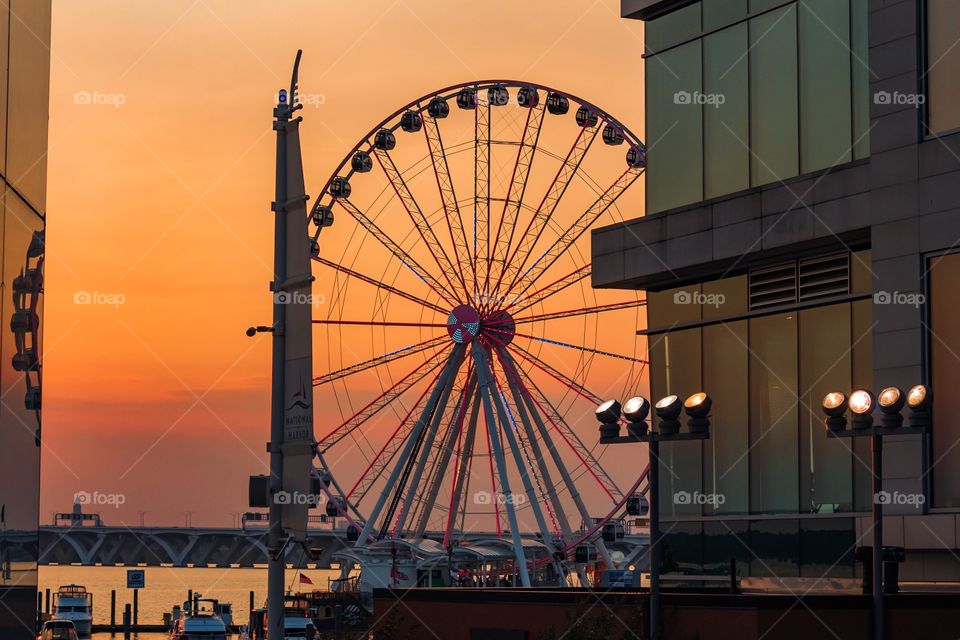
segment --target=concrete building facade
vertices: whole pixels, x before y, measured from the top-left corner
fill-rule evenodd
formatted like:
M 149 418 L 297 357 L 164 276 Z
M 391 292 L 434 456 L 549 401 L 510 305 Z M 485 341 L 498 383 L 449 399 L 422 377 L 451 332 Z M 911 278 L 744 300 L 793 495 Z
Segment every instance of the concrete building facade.
M 745 576 L 855 581 L 860 571 L 854 549 L 869 545 L 870 461 L 868 442 L 826 438 L 820 404 L 826 392 L 927 384 L 934 392 L 932 435 L 893 437 L 885 443 L 885 544 L 906 547 L 903 580 L 960 581 L 960 416 L 953 387 L 960 378 L 960 301 L 960 103 L 955 80 L 960 69 L 960 4 L 944 0 L 622 0 L 623 17 L 646 21 L 646 140 L 648 144 L 647 210 L 644 216 L 593 233 L 593 286 L 647 290 L 652 397 L 707 390 L 714 399 L 714 435 L 706 443 L 672 443 L 662 456 L 661 491 L 669 564 L 683 571 L 723 572 L 734 557 Z

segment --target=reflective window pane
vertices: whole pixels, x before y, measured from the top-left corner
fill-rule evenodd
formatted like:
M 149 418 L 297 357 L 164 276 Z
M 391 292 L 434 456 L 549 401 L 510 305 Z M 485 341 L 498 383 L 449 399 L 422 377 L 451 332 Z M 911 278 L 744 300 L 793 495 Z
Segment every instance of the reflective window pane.
M 797 4 L 799 14 L 800 88 L 801 174 L 851 161 L 852 157 L 851 84 L 849 4 L 835 0 L 800 0 Z
M 645 29 L 646 47 L 648 51 L 657 51 L 668 46 L 697 36 L 701 30 L 701 20 L 700 3 L 696 2 L 684 8 L 667 14 L 661 17 L 646 23 Z
M 853 110 L 853 129 L 854 159 L 861 159 L 870 156 L 870 109 L 871 95 L 869 86 L 870 82 L 868 20 L 868 0 L 850 0 L 851 28 L 851 75 Z
M 952 254 L 932 259 L 930 273 L 931 355 L 933 389 L 950 390 L 960 388 L 960 328 L 960 304 L 958 304 L 956 283 L 960 280 L 960 254 Z M 954 393 L 933 393 L 933 418 L 935 427 L 932 431 L 933 459 L 936 463 L 932 470 L 934 507 L 960 507 L 960 446 L 956 446 L 960 438 L 960 417 Z
M 748 30 L 745 22 L 704 38 L 704 96 L 708 101 L 704 108 L 704 197 L 709 198 L 745 189 L 750 186 L 750 133 L 749 128 Z
M 851 387 L 851 314 L 849 305 L 843 304 L 804 310 L 799 313 L 800 389 L 799 399 L 801 460 L 800 467 L 800 512 L 829 513 L 852 510 L 853 502 L 851 443 L 844 440 L 827 437 L 821 407 L 823 396 L 832 391 L 847 392 Z
M 749 453 L 751 482 L 750 508 L 753 513 L 797 513 L 799 491 L 798 483 L 797 340 L 797 321 L 794 313 L 750 319 L 750 441 L 754 444 Z
M 751 174 L 753 186 L 760 186 L 798 175 L 799 166 L 798 149 L 797 24 L 796 9 L 794 5 L 764 14 L 750 21 L 750 45 L 751 137 L 753 150 Z
M 647 77 L 646 101 L 647 115 L 646 137 L 651 149 L 647 169 L 647 207 L 649 214 L 703 199 L 703 136 L 702 107 L 696 99 L 702 90 L 701 67 L 701 41 L 697 40 L 648 59 L 645 66 Z
M 960 128 L 960 83 L 956 82 L 960 74 L 960 47 L 956 47 L 957 35 L 957 26 L 960 22 L 960 4 L 955 0 L 927 0 L 927 39 L 928 127 L 932 133 L 941 133 Z
M 749 512 L 749 474 L 748 459 L 749 441 L 748 420 L 748 345 L 747 320 L 703 327 L 703 387 L 714 399 L 712 411 L 712 437 L 703 443 L 704 453 L 704 492 L 717 497 L 704 506 L 705 515 L 724 514 L 744 514 Z
M 703 9 L 702 13 L 703 27 L 705 31 L 718 28 L 743 18 L 747 15 L 748 5 L 748 0 L 703 0 L 702 5 Z

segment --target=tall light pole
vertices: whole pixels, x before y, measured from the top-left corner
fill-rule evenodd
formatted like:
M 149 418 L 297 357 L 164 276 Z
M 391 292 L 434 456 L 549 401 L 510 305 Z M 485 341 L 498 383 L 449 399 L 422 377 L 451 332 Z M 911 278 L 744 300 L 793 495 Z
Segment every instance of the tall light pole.
M 828 392 L 823 401 L 822 408 L 826 418 L 824 422 L 829 438 L 847 438 L 870 437 L 871 447 L 872 537 L 872 568 L 873 640 L 885 640 L 885 620 L 883 588 L 883 504 L 890 502 L 890 495 L 883 490 L 883 438 L 887 436 L 912 434 L 921 435 L 928 433 L 931 425 L 930 420 L 931 392 L 925 385 L 916 385 L 906 395 L 898 387 L 888 387 L 881 391 L 878 402 L 871 392 L 865 389 L 855 390 L 848 399 L 841 391 Z M 906 403 L 911 412 L 911 421 L 909 426 L 904 427 L 901 411 Z M 878 404 L 882 414 L 882 426 L 875 426 L 873 416 Z M 847 429 L 846 412 L 848 408 L 852 414 L 852 429 Z
M 628 433 L 620 436 L 621 404 L 614 400 L 605 402 L 595 412 L 600 423 L 600 444 L 615 444 L 647 442 L 649 454 L 649 517 L 650 539 L 649 549 L 650 579 L 650 591 L 649 602 L 650 618 L 649 637 L 653 640 L 659 640 L 662 636 L 662 627 L 660 605 L 660 577 L 662 554 L 659 520 L 660 512 L 659 489 L 659 443 L 710 439 L 709 414 L 712 403 L 711 399 L 706 393 L 700 392 L 692 395 L 684 401 L 674 394 L 657 401 L 655 410 L 660 422 L 657 432 L 649 430 L 646 422 L 651 403 L 641 396 L 630 398 L 622 408 L 622 414 L 628 422 Z M 689 417 L 687 433 L 680 433 L 679 415 L 685 409 Z
M 269 444 L 270 474 L 264 486 L 251 478 L 251 506 L 267 506 L 269 510 L 267 612 L 267 637 L 282 638 L 284 634 L 285 548 L 290 541 L 306 545 L 309 503 L 301 498 L 313 493 L 310 477 L 314 453 L 312 373 L 312 298 L 311 251 L 299 134 L 300 117 L 293 114 L 303 106 L 297 102 L 298 69 L 302 51 L 297 51 L 289 90 L 280 89 L 273 112 L 276 148 L 275 198 L 271 206 L 274 216 L 274 275 L 269 287 L 273 295 L 273 321 L 271 326 L 250 327 L 248 337 L 264 331 L 272 334 L 271 428 Z

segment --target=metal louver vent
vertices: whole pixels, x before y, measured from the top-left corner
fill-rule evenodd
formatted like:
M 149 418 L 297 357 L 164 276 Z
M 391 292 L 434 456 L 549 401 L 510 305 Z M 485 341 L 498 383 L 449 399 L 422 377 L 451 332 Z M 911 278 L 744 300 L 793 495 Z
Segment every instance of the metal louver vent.
M 844 253 L 830 256 L 804 259 L 799 262 L 798 285 L 798 301 L 802 302 L 819 298 L 840 295 L 849 294 L 849 254 Z
M 849 293 L 849 254 L 844 253 L 790 261 L 769 267 L 750 270 L 749 276 L 749 298 L 751 310 L 794 304 Z
M 770 267 L 751 270 L 749 276 L 749 291 L 750 309 L 760 309 L 768 307 L 794 303 L 797 298 L 797 265 L 795 261 Z

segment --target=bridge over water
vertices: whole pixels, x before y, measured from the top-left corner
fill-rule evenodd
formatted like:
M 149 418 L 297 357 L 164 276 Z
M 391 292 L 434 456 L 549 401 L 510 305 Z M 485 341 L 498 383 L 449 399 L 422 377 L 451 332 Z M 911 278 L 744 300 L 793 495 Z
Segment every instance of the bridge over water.
M 267 564 L 265 527 L 224 528 L 90 526 L 40 526 L 40 564 L 112 565 L 253 567 Z M 311 546 L 321 550 L 316 558 L 310 558 L 301 546 L 290 544 L 284 554 L 288 564 L 297 568 L 329 566 L 334 553 L 354 543 L 347 542 L 346 529 L 318 528 L 311 532 Z M 616 545 L 628 557 L 647 542 L 646 536 L 628 536 Z M 468 541 L 494 538 L 496 533 L 472 532 L 465 536 Z M 442 534 L 432 535 L 426 536 L 442 540 Z M 537 539 L 532 533 L 528 539 Z

